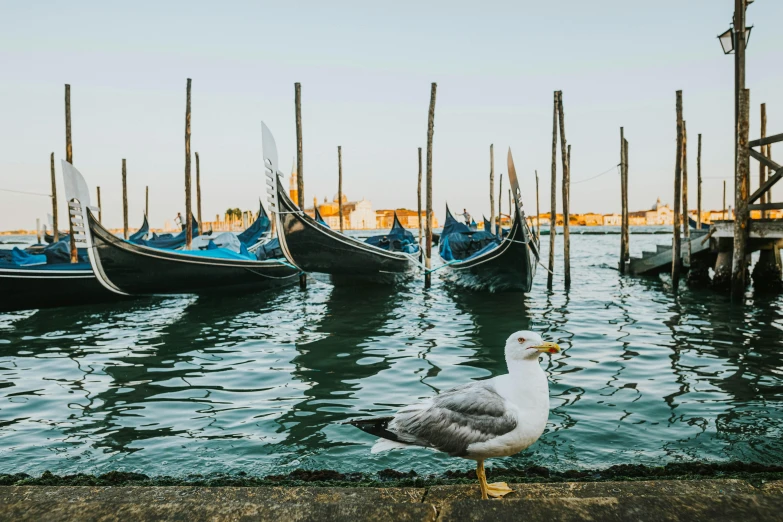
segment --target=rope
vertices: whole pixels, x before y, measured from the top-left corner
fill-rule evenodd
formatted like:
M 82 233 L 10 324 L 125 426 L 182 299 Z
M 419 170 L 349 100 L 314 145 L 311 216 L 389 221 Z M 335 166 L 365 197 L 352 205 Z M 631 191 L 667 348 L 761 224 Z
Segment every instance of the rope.
M 52 194 L 47 194 L 32 192 L 23 191 L 8 189 L 4 189 L 0 188 L 0 191 L 12 193 L 41 196 L 45 197 L 52 198 Z
M 586 179 L 581 180 L 573 182 L 570 183 L 573 185 L 586 182 L 587 182 L 602 176 L 610 172 L 614 169 L 620 167 L 620 163 L 611 167 L 605 171 L 599 174 Z

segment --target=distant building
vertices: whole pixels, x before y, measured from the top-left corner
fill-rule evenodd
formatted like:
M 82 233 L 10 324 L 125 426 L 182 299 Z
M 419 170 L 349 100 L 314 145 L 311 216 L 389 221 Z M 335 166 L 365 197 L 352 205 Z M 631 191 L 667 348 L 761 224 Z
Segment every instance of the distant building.
M 350 202 L 343 193 L 343 202 L 342 206 L 343 222 L 344 229 L 372 229 L 376 228 L 376 214 L 372 207 L 371 202 L 363 198 L 359 201 Z M 314 198 L 314 206 L 304 210 L 309 215 L 314 217 L 314 208 L 317 208 L 326 223 L 332 228 L 339 229 L 339 200 L 336 194 L 331 202 L 324 198 L 324 203 L 318 206 L 317 198 Z
M 396 210 L 388 209 L 378 210 L 376 213 L 376 228 L 381 229 L 388 229 L 393 225 L 394 213 L 396 212 L 399 220 L 403 227 L 410 229 L 419 229 L 419 216 L 417 211 L 401 208 Z M 438 219 L 433 213 L 433 228 L 439 228 Z M 426 212 L 422 210 L 421 215 L 422 222 L 426 227 Z
M 603 215 L 600 214 L 588 213 L 584 215 L 584 226 L 599 226 L 604 224 Z
M 667 205 L 661 204 L 660 198 L 658 198 L 652 209 L 633 212 L 629 212 L 629 225 L 669 225 L 673 224 L 673 210 Z
M 606 226 L 622 226 L 622 215 L 614 213 L 612 214 L 607 214 L 603 215 L 603 224 Z

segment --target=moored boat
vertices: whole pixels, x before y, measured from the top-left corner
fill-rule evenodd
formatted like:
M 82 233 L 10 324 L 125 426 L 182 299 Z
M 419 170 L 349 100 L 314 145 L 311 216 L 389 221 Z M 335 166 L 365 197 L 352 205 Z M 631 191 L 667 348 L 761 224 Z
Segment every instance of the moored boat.
M 476 231 L 464 224 L 457 222 L 447 208 L 447 214 L 440 240 L 439 252 L 445 263 L 441 271 L 441 278 L 461 287 L 474 290 L 495 292 L 502 291 L 518 291 L 527 292 L 531 290 L 539 255 L 539 249 L 534 235 L 528 227 L 520 202 L 521 196 L 511 154 L 509 150 L 508 163 L 509 178 L 515 203 L 513 222 L 508 234 L 501 240 L 489 231 Z
M 282 182 L 282 174 L 278 169 L 276 145 L 271 131 L 262 123 L 263 152 L 265 163 L 270 207 L 277 222 L 277 232 L 281 250 L 289 261 L 303 271 L 328 274 L 334 284 L 354 284 L 358 282 L 382 284 L 392 284 L 411 278 L 418 267 L 418 248 L 406 248 L 402 241 L 381 245 L 384 236 L 399 235 L 402 227 L 397 219 L 398 230 L 393 227 L 389 234 L 371 238 L 364 242 L 334 230 L 303 212 L 287 195 Z
M 95 219 L 89 207 L 89 192 L 82 175 L 70 164 L 63 160 L 63 172 L 77 244 L 86 248 L 92 268 L 99 282 L 108 289 L 119 294 L 152 294 L 197 293 L 220 291 L 243 291 L 260 290 L 296 283 L 299 271 L 286 262 L 279 260 L 258 261 L 253 255 L 246 255 L 222 248 L 194 251 L 174 251 L 134 244 L 113 235 Z

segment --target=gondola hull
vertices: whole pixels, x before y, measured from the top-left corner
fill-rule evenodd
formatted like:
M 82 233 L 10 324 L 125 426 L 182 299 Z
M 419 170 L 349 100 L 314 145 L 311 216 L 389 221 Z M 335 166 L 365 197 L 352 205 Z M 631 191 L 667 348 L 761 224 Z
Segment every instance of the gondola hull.
M 69 268 L 65 269 L 41 268 L 32 267 L 26 268 L 0 268 L 0 295 L 5 296 L 0 301 L 0 312 L 90 304 L 115 301 L 123 297 L 104 288 L 96 279 L 89 265 L 81 264 L 78 269 Z
M 318 223 L 314 219 L 300 211 L 287 196 L 278 179 L 278 200 L 281 211 L 279 215 L 280 223 L 279 237 L 282 250 L 292 263 L 306 272 L 328 274 L 333 284 L 351 284 L 358 283 L 393 284 L 410 279 L 415 273 L 418 264 L 416 255 L 389 251 L 365 243 L 330 229 Z
M 123 293 L 139 295 L 151 294 L 204 293 L 220 291 L 256 291 L 293 284 L 298 280 L 299 271 L 285 263 L 274 261 L 262 261 L 227 259 L 189 255 L 185 252 L 163 250 L 133 244 L 116 237 L 101 226 L 89 212 L 88 217 L 95 255 L 93 261 L 96 274 L 107 286 Z
M 495 248 L 483 254 L 464 261 L 451 262 L 440 271 L 443 280 L 467 289 L 494 292 L 508 291 L 529 292 L 532 287 L 538 256 L 538 250 L 528 231 L 523 227 L 521 219 L 516 219 L 508 236 Z

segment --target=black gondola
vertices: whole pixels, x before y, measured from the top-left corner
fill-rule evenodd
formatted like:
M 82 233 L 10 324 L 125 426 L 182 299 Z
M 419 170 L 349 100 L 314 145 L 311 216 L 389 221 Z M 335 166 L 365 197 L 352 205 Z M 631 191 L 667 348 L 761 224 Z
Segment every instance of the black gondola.
M 465 225 L 457 222 L 448 211 L 441 239 L 440 250 L 446 264 L 441 271 L 443 279 L 461 287 L 477 290 L 494 292 L 501 291 L 518 291 L 527 292 L 531 290 L 539 255 L 539 248 L 534 236 L 527 225 L 524 213 L 521 209 L 519 189 L 510 150 L 508 160 L 508 169 L 515 205 L 515 218 L 508 234 L 501 241 L 487 231 L 472 231 Z M 451 251 L 449 247 L 449 237 L 460 240 L 464 247 L 457 251 Z
M 203 251 L 179 251 L 163 250 L 134 244 L 114 236 L 95 219 L 89 208 L 89 192 L 82 176 L 70 163 L 62 161 L 67 195 L 72 207 L 71 213 L 77 242 L 86 248 L 94 272 L 99 282 L 108 289 L 120 294 L 153 294 L 196 293 L 227 290 L 238 291 L 260 290 L 296 283 L 299 270 L 280 260 L 259 261 L 224 249 L 215 249 Z
M 45 243 L 46 243 L 50 244 L 54 242 L 54 235 L 49 233 L 46 231 L 44 231 L 43 238 Z M 61 238 L 66 237 L 69 233 L 68 231 L 62 232 L 64 231 L 60 231 L 59 233 L 59 237 Z
M 352 284 L 358 282 L 393 284 L 412 277 L 418 265 L 418 253 L 395 251 L 393 245 L 388 249 L 361 241 L 333 230 L 301 211 L 287 195 L 281 180 L 282 175 L 277 167 L 277 151 L 274 139 L 268 128 L 262 124 L 263 153 L 265 161 L 270 207 L 275 215 L 280 246 L 287 259 L 303 271 L 328 274 L 334 284 Z
M 688 219 L 689 227 L 693 229 L 698 229 L 698 227 L 699 223 L 695 220 L 690 217 L 688 217 Z M 711 225 L 706 223 L 701 223 L 701 230 L 707 231 L 710 229 Z

